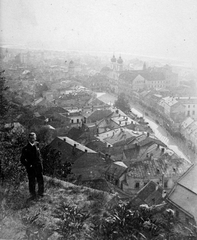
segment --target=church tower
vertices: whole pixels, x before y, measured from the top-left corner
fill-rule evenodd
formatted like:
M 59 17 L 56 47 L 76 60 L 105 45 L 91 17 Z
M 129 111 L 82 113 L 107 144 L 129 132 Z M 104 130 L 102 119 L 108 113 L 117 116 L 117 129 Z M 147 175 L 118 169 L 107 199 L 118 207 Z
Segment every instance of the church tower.
M 120 56 L 117 61 L 117 71 L 123 71 L 123 61 L 121 57 L 122 56 Z
M 116 64 L 116 59 L 114 55 L 113 56 L 111 59 L 111 69 L 114 71 L 118 70 L 115 68 L 117 67 Z

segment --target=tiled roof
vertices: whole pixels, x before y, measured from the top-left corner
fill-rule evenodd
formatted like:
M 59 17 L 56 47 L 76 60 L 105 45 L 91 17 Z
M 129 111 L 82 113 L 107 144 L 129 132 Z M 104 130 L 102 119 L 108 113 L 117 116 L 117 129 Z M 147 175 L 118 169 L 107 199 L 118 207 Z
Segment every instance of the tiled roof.
M 111 144 L 112 145 L 116 143 L 124 141 L 126 144 L 126 142 L 131 140 L 132 139 L 136 138 L 137 134 L 136 134 L 131 130 L 124 128 L 126 129 L 119 129 L 119 131 L 118 131 L 111 136 L 103 139 L 103 141 L 104 141 Z
M 165 156 L 162 156 L 158 159 L 148 159 L 141 161 L 131 162 L 130 164 L 128 176 L 131 177 L 136 178 L 153 177 L 161 176 L 163 172 L 165 177 L 174 176 L 181 176 L 189 167 L 189 165 L 185 160 L 181 159 L 170 159 Z
M 164 147 L 167 147 L 167 145 L 166 145 L 161 141 L 158 139 L 153 138 L 149 137 L 147 137 L 147 138 L 143 140 L 138 143 L 140 146 L 144 146 L 150 143 L 154 143 Z
M 86 144 L 87 147 L 93 150 L 98 151 L 104 152 L 104 153 L 108 151 L 108 149 L 105 143 L 101 142 L 100 140 L 95 138 L 95 139 L 93 138 L 90 142 Z
M 140 81 L 138 80 L 142 81 L 140 80 L 145 80 L 144 77 L 143 77 L 139 74 L 134 78 L 133 82 L 135 80 Z
M 121 141 L 125 139 L 125 137 L 131 141 L 131 138 L 132 140 L 134 136 L 136 139 L 137 135 L 138 137 L 140 133 L 126 128 L 122 129 L 124 128 L 117 128 L 112 130 L 99 134 L 98 139 L 99 139 L 104 142 L 108 142 L 110 144 L 115 143 Z
M 165 76 L 162 72 L 150 71 L 144 71 L 140 73 L 146 80 L 150 81 L 154 81 L 165 80 Z
M 122 160 L 123 156 L 123 146 L 117 146 L 115 147 L 111 147 L 108 149 L 108 153 L 111 157 L 113 159 L 116 161 L 118 161 Z
M 101 166 L 106 165 L 106 163 L 105 159 L 101 157 L 98 153 L 85 153 L 79 157 L 72 166 L 73 170 L 75 168 L 79 169 L 80 168 L 85 168 L 94 167 L 96 168 L 101 165 Z
M 131 82 L 139 75 L 139 71 L 124 71 L 124 72 L 120 74 L 119 79 L 129 82 Z
M 95 99 L 90 99 L 88 102 L 89 105 L 92 106 L 90 105 L 95 106 L 102 106 L 100 105 L 104 106 L 102 105 L 108 105 L 106 104 L 102 101 L 97 98 Z
M 119 115 L 121 116 L 117 115 L 119 116 L 112 116 L 111 119 L 113 121 L 120 126 L 126 126 L 130 124 L 134 124 L 138 125 L 138 124 L 137 122 L 126 115 Z
M 140 201 L 149 205 L 158 204 L 162 202 L 163 200 L 162 195 L 163 189 L 154 182 L 153 181 L 149 181 L 137 194 L 137 197 L 136 195 L 135 199 L 139 199 Z M 154 198 L 154 203 L 153 201 Z
M 86 117 L 92 121 L 90 122 L 94 122 L 99 121 L 104 118 L 108 116 L 111 112 L 111 110 L 107 109 L 103 110 L 103 109 L 98 110 L 100 109 L 96 110 L 88 114 Z
M 154 143 L 164 147 L 168 147 L 165 144 L 154 136 L 152 136 L 152 135 L 148 137 L 147 134 L 142 134 L 140 135 L 135 139 L 128 143 L 131 147 L 132 145 L 130 144 L 134 144 L 136 143 L 140 146 L 144 146 L 150 144 L 150 143 Z
M 80 138 L 79 137 L 83 134 L 83 132 L 82 128 L 78 129 L 80 128 L 76 128 L 74 127 L 72 128 L 68 131 L 67 136 L 68 137 L 76 141 Z

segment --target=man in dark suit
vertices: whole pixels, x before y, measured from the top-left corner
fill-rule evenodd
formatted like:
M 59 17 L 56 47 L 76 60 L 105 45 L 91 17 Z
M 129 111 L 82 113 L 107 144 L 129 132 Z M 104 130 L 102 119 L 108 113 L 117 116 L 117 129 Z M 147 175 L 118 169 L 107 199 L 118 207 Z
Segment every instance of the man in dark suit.
M 31 195 L 32 199 L 36 197 L 36 191 L 35 189 L 36 185 L 36 181 L 37 179 L 38 187 L 38 195 L 42 197 L 44 192 L 44 186 L 43 175 L 42 171 L 43 171 L 42 165 L 42 161 L 38 143 L 36 140 L 36 134 L 32 132 L 32 133 L 29 134 L 28 144 L 22 149 L 21 162 L 25 167 L 28 175 L 29 183 L 29 191 Z

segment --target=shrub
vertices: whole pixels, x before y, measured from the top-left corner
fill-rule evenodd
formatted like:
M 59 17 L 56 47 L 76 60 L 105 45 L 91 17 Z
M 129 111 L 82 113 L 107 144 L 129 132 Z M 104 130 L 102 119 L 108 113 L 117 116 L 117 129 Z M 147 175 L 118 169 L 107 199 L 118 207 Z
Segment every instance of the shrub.
M 86 221 L 90 215 L 88 212 L 83 212 L 83 210 L 82 209 L 78 209 L 76 206 L 72 206 L 66 203 L 62 202 L 57 208 L 55 211 L 54 216 L 55 217 L 59 219 L 59 221 L 57 224 L 58 226 L 56 230 L 62 237 L 62 239 L 68 239 L 71 237 L 78 239 L 79 239 L 81 233 L 85 234 L 84 229 L 85 231 Z

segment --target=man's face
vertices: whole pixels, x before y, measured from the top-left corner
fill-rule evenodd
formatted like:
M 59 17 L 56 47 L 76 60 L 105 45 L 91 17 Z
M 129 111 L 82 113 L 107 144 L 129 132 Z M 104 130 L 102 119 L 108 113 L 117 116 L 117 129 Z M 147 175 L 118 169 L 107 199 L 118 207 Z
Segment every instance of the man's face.
M 31 135 L 30 137 L 29 135 L 29 142 L 33 144 L 36 140 L 36 136 L 35 135 Z

